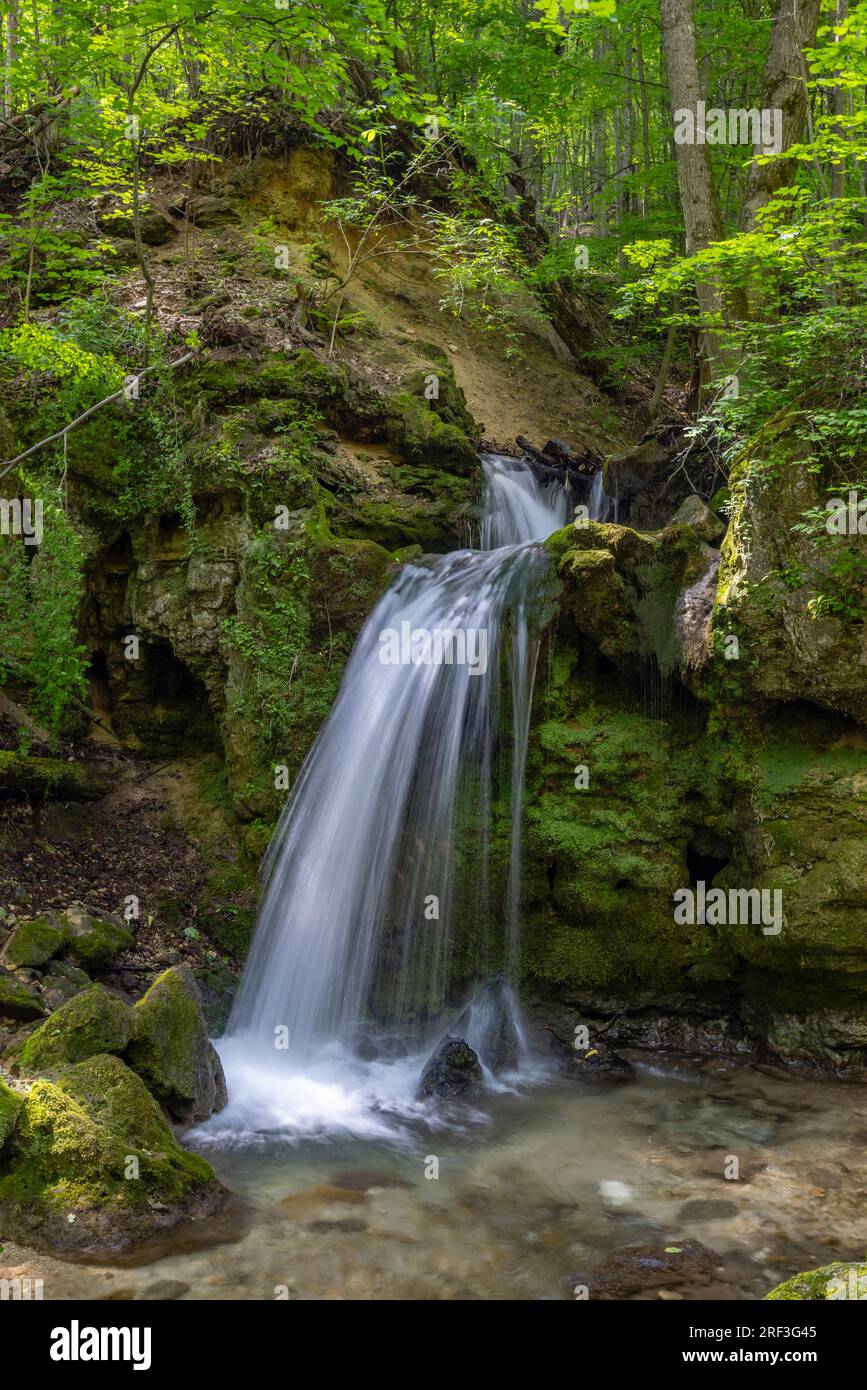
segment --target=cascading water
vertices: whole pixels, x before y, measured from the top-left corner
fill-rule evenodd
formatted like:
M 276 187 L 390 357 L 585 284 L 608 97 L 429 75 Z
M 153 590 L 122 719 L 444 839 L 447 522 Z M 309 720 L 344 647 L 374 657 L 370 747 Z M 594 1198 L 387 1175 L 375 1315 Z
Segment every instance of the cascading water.
M 264 893 L 257 929 L 221 1051 L 229 1080 L 230 1107 L 213 1123 L 220 1127 L 308 1130 L 334 1126 L 364 1130 L 371 1108 L 406 1108 L 417 1079 L 424 1041 L 442 1029 L 454 982 L 457 915 L 474 923 L 461 951 L 475 950 L 475 979 L 503 971 L 502 992 L 510 1007 L 518 946 L 521 815 L 526 750 L 538 641 L 531 631 L 527 613 L 547 561 L 538 543 L 569 520 L 569 498 L 560 484 L 539 485 L 528 464 L 489 454 L 482 459 L 486 485 L 481 519 L 481 551 L 465 550 L 406 565 L 367 621 L 348 664 L 339 695 L 287 802 L 264 865 Z M 506 785 L 511 822 L 504 924 L 487 920 L 492 879 L 489 836 L 492 817 L 499 814 Z M 482 1050 L 490 1033 L 490 995 L 469 1009 L 468 1030 Z M 503 755 L 497 732 L 507 719 L 511 728 L 510 775 L 499 776 Z M 409 1054 L 411 1062 L 395 1067 L 392 1059 Z

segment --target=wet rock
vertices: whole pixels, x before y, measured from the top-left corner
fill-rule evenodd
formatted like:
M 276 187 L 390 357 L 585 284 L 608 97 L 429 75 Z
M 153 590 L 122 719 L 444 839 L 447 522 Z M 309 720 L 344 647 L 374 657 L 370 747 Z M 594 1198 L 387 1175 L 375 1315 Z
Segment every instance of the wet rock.
M 379 1055 L 382 1059 L 389 1060 L 398 1060 L 408 1056 L 408 1050 L 404 1042 L 400 1038 L 393 1037 L 384 1039 L 379 1043 Z
M 483 986 L 463 1011 L 454 1025 L 456 1030 L 471 1036 L 479 1058 L 494 1072 L 515 1069 L 518 1065 L 520 1040 L 515 1020 L 515 1002 L 510 989 L 501 977 L 497 977 Z
M 0 967 L 0 1017 L 23 1021 L 32 1021 L 42 1017 L 48 1012 L 45 1003 L 29 986 L 20 982 L 9 972 Z
M 336 1232 L 345 1233 L 358 1233 L 368 1230 L 368 1224 L 356 1218 L 343 1218 L 332 1220 L 321 1219 L 313 1221 L 307 1225 L 306 1229 L 317 1234 L 327 1234 Z
M 173 966 L 158 976 L 141 1000 L 135 1006 L 135 1035 L 128 1052 L 129 1063 L 175 1119 L 186 1124 L 200 1123 L 225 1106 L 227 1098 L 224 1074 L 219 1058 L 208 1037 L 195 978 L 188 966 Z
M 287 1196 L 279 1202 L 280 1209 L 288 1216 L 295 1219 L 300 1218 L 319 1208 L 337 1204 L 352 1205 L 366 1203 L 366 1191 L 331 1183 L 324 1183 Z
M 121 1054 L 134 1035 L 136 1021 L 133 1009 L 108 991 L 98 985 L 78 993 L 59 1008 L 27 1039 L 20 1056 L 22 1069 L 33 1072 L 44 1071 L 64 1064 L 80 1062 L 91 1056 L 106 1053 Z
M 167 1301 L 179 1299 L 190 1290 L 190 1284 L 181 1280 L 165 1279 L 159 1279 L 136 1295 L 137 1301 Z
M 738 1214 L 739 1209 L 736 1203 L 722 1199 L 695 1199 L 684 1204 L 678 1213 L 678 1221 L 683 1223 L 709 1221 L 727 1219 Z
M 376 1060 L 380 1055 L 380 1050 L 370 1037 L 365 1034 L 361 1034 L 357 1039 L 353 1048 L 355 1055 L 359 1060 L 368 1062 Z
M 703 1286 L 709 1283 L 719 1256 L 696 1240 L 673 1241 L 667 1246 L 638 1246 L 623 1251 L 605 1263 L 589 1270 L 570 1275 L 566 1281 L 570 1287 L 582 1285 L 587 1287 L 590 1298 L 606 1299 L 620 1299 L 650 1288 L 682 1285 Z
M 590 1030 L 589 1046 L 576 1048 L 573 1039 L 568 1039 L 561 1034 L 551 1032 L 551 1049 L 560 1056 L 560 1072 L 573 1079 L 591 1082 L 621 1083 L 630 1080 L 635 1074 L 631 1064 L 600 1038 L 595 1038 Z
M 420 1099 L 454 1099 L 465 1095 L 477 1087 L 484 1077 L 477 1055 L 464 1039 L 449 1036 L 442 1042 L 426 1064 L 421 1076 L 416 1095 Z
M 207 1161 L 179 1146 L 159 1106 L 139 1078 L 117 1056 L 101 1055 L 62 1069 L 55 1080 L 38 1079 L 24 1098 L 17 1126 L 0 1154 L 0 1225 L 11 1238 L 37 1250 L 84 1255 L 105 1255 L 123 1252 L 195 1220 L 214 1216 L 228 1196 Z

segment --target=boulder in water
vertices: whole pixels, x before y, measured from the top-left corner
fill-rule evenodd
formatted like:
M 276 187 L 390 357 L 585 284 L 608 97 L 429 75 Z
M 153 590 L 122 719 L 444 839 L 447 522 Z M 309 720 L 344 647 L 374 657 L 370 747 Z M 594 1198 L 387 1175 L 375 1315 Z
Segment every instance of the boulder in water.
M 568 1276 L 567 1285 L 587 1287 L 590 1299 L 622 1299 L 647 1289 L 678 1285 L 703 1286 L 710 1282 L 714 1267 L 720 1257 L 696 1240 L 674 1240 L 667 1246 L 639 1246 L 626 1249 L 606 1262 L 588 1271 Z
M 191 1222 L 213 1216 L 228 1196 L 207 1161 L 179 1146 L 158 1104 L 138 1077 L 116 1056 L 104 1054 L 59 1069 L 55 1080 L 40 1078 L 20 1101 L 3 1088 L 1 1100 L 7 1113 L 14 1108 L 0 1156 L 0 1223 L 5 1234 L 38 1250 L 103 1256 L 121 1252 Z
M 448 1035 L 442 1042 L 426 1064 L 421 1076 L 417 1092 L 418 1099 L 455 1099 L 465 1095 L 481 1083 L 483 1075 L 478 1056 L 464 1039 Z
M 458 1018 L 455 1027 L 471 1039 L 481 1061 L 494 1073 L 517 1068 L 519 1059 L 520 1041 L 516 1020 L 516 1008 L 513 994 L 503 978 L 498 976 L 484 985 L 477 993 Z
M 561 1054 L 560 1069 L 566 1076 L 583 1081 L 620 1083 L 629 1080 L 634 1076 L 634 1069 L 630 1063 L 600 1039 L 592 1039 L 586 1048 L 576 1048 L 573 1043 L 552 1032 L 552 1050 Z

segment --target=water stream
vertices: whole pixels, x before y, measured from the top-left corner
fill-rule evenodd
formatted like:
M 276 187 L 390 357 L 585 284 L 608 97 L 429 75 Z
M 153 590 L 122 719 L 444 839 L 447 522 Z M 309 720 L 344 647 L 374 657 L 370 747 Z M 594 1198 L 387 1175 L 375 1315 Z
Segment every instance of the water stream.
M 525 762 L 538 644 L 528 613 L 547 563 L 539 542 L 568 522 L 571 504 L 563 485 L 540 485 L 527 463 L 486 454 L 479 548 L 407 563 L 366 623 L 347 667 L 339 695 L 288 800 L 267 856 L 259 921 L 222 1050 L 231 1103 L 212 1125 L 225 1134 L 322 1132 L 337 1127 L 357 1133 L 382 1132 L 393 1116 L 414 1113 L 414 1090 L 425 1057 L 470 986 L 501 973 L 495 1004 L 509 1012 L 517 1043 L 510 1070 L 533 1075 L 513 992 L 519 946 L 521 826 Z M 505 789 L 510 825 L 505 921 L 489 921 L 491 820 Z M 471 1002 L 463 1028 L 496 1087 L 490 1043 L 495 1034 L 490 991 Z M 475 929 L 456 972 L 456 909 L 471 914 Z M 596 488 L 593 505 L 605 506 L 604 493 Z M 474 956 L 468 982 L 466 950 Z

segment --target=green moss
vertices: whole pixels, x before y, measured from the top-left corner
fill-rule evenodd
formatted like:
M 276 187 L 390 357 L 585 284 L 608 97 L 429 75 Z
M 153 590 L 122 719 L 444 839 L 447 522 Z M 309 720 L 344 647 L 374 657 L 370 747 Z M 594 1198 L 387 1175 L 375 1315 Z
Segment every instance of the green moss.
M 180 1118 L 205 1119 L 225 1101 L 224 1093 L 221 1100 L 222 1073 L 215 1053 L 208 1039 L 197 985 L 189 967 L 172 967 L 159 975 L 135 1007 L 135 1036 L 127 1052 L 129 1063 L 159 1100 Z
M 8 1234 L 44 1246 L 76 1248 L 120 1248 L 151 1233 L 156 1211 L 168 1207 L 177 1221 L 190 1197 L 215 1184 L 213 1171 L 205 1160 L 180 1148 L 159 1107 L 140 1079 L 115 1056 L 95 1056 L 65 1070 L 56 1081 L 38 1080 L 27 1095 L 12 1141 L 5 1146 L 0 1171 L 0 1218 Z
M 7 1141 L 16 1129 L 24 1104 L 22 1097 L 11 1090 L 4 1082 L 0 1079 L 0 1150 L 2 1150 Z
M 58 955 L 66 937 L 66 926 L 58 913 L 23 922 L 13 931 L 5 944 L 2 954 L 4 962 L 13 967 L 27 966 L 32 967 L 41 966 L 52 957 Z
M 40 997 L 26 985 L 0 967 L 0 1018 L 8 1018 L 24 1021 L 31 1021 L 44 1016 L 47 1012 L 46 1006 Z
M 67 925 L 67 952 L 80 966 L 89 972 L 106 968 L 112 964 L 120 953 L 134 946 L 134 936 L 117 921 L 93 917 L 79 902 L 70 906 L 64 914 Z
M 59 1008 L 38 1028 L 26 1040 L 20 1056 L 21 1065 L 28 1071 L 43 1071 L 67 1063 L 75 1063 L 100 1053 L 122 1053 L 132 1038 L 135 1027 L 135 1015 L 128 1005 L 101 987 L 96 986 L 80 992 Z
M 765 1296 L 766 1301 L 813 1301 L 862 1300 L 867 1299 L 867 1264 L 838 1262 L 813 1271 L 798 1274 L 783 1282 Z

